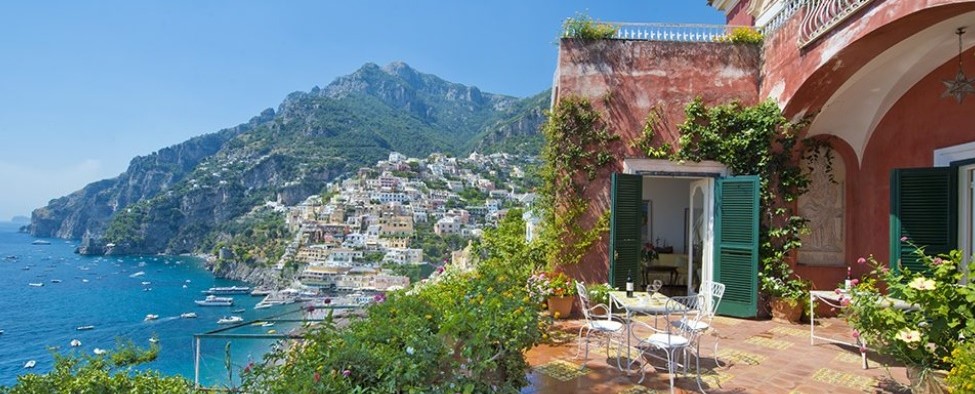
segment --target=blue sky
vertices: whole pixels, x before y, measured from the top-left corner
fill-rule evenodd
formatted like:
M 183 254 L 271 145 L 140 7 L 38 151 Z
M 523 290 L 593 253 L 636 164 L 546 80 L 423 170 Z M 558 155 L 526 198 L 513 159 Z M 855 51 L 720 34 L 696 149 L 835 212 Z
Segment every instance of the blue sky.
M 433 1 L 188 1 L 10 2 L 0 3 L 0 189 L 0 221 L 29 211 L 96 180 L 118 176 L 134 156 L 144 155 L 195 136 L 244 122 L 265 108 L 276 107 L 287 93 L 327 84 L 336 77 L 350 73 L 365 63 L 406 62 L 418 70 L 495 93 L 526 96 L 545 90 L 551 83 L 557 54 L 556 39 L 562 20 L 582 11 L 602 21 L 649 22 L 723 23 L 723 14 L 707 6 L 707 0 L 580 1 L 552 0 Z

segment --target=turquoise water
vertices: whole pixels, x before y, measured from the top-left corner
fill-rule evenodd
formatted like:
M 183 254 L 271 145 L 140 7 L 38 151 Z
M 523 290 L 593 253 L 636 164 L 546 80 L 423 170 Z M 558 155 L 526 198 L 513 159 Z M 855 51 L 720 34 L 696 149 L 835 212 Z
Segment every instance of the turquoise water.
M 241 307 L 246 312 L 236 314 L 248 321 L 297 310 L 297 305 L 256 310 L 252 308 L 261 298 L 236 294 L 234 307 L 199 307 L 192 302 L 203 297 L 200 291 L 216 286 L 245 285 L 241 282 L 215 278 L 203 268 L 200 260 L 192 257 L 153 256 L 135 257 L 87 257 L 74 254 L 75 242 L 49 238 L 51 245 L 31 245 L 35 238 L 17 232 L 17 225 L 0 221 L 0 329 L 5 331 L 0 337 L 0 385 L 14 384 L 17 375 L 29 372 L 22 366 L 29 360 L 36 360 L 37 365 L 31 372 L 43 373 L 50 370 L 54 361 L 49 348 L 58 347 L 61 353 L 80 352 L 91 355 L 94 348 L 112 349 L 118 338 L 130 339 L 139 346 L 149 346 L 148 339 L 154 335 L 159 338 L 161 347 L 158 359 L 143 366 L 168 374 L 180 374 L 192 380 L 194 374 L 193 335 L 220 328 L 215 321 Z M 202 383 L 209 385 L 224 385 L 228 382 L 225 361 L 226 338 L 203 340 L 201 369 Z M 236 340 L 231 345 L 234 375 L 250 360 L 258 361 L 273 340 Z M 242 327 L 233 333 L 260 333 L 272 328 L 283 333 L 294 327 L 278 322 L 273 328 Z M 180 319 L 179 314 L 194 311 L 199 317 L 195 319 Z M 159 314 L 159 320 L 144 322 L 146 314 Z M 91 331 L 77 331 L 76 326 L 95 325 Z M 79 348 L 68 347 L 73 338 L 83 343 Z M 28 283 L 44 283 L 44 287 L 30 287 Z M 130 277 L 141 270 L 145 275 Z M 51 279 L 60 279 L 62 283 L 52 283 Z M 293 314 L 288 318 L 300 318 L 300 314 Z

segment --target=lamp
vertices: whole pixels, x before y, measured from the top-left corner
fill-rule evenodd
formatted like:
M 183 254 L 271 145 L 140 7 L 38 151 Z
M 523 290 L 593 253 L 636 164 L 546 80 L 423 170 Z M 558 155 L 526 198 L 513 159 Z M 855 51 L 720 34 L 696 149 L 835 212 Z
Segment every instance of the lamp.
M 942 80 L 947 90 L 942 94 L 942 98 L 951 96 L 955 97 L 959 104 L 962 102 L 966 94 L 975 94 L 975 79 L 968 79 L 963 72 L 962 63 L 962 36 L 965 32 L 965 27 L 959 27 L 954 34 L 958 35 L 958 71 L 954 79 L 948 80 Z

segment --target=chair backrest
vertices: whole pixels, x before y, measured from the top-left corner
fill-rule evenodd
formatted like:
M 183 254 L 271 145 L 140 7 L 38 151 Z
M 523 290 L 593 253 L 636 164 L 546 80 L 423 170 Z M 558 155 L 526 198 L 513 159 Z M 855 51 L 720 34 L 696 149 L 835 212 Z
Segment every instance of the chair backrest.
M 580 301 L 580 305 L 584 316 L 587 321 L 590 321 L 590 312 L 589 310 L 590 306 L 590 302 L 587 289 L 585 285 L 581 281 L 576 281 L 575 284 Z
M 713 316 L 716 312 L 725 291 L 725 285 L 721 283 L 715 282 L 709 280 L 702 283 L 699 290 L 699 294 L 704 294 L 707 298 L 706 312 Z M 702 311 L 706 311 L 703 308 Z
M 692 328 L 698 327 L 698 323 L 708 318 L 706 313 L 701 312 L 705 306 L 707 301 L 707 296 L 703 294 L 689 296 L 671 297 L 665 305 L 665 311 L 668 317 L 680 324 L 668 324 L 668 330 L 676 330 L 671 334 L 677 334 L 686 338 L 692 343 L 697 339 L 701 332 Z

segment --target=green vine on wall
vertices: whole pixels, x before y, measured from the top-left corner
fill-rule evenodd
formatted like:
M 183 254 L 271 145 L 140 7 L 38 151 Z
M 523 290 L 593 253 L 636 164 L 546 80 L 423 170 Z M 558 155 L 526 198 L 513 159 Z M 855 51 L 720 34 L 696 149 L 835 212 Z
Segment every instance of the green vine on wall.
M 648 158 L 655 159 L 665 159 L 669 158 L 674 154 L 672 146 L 668 143 L 661 144 L 660 146 L 654 146 L 654 140 L 656 137 L 656 131 L 660 126 L 662 119 L 659 107 L 653 107 L 648 113 L 645 119 L 643 128 L 640 137 L 634 141 L 631 147 L 638 149 L 646 154 Z
M 536 205 L 542 212 L 542 221 L 540 240 L 547 245 L 547 260 L 550 267 L 577 264 L 593 244 L 597 243 L 609 228 L 609 208 L 605 209 L 603 214 L 588 228 L 580 226 L 581 218 L 590 210 L 590 202 L 586 198 L 598 171 L 613 161 L 610 144 L 620 138 L 610 133 L 601 115 L 586 98 L 570 96 L 561 99 L 549 114 L 542 131 L 546 141 L 541 154 L 545 164 L 540 173 L 545 182 Z
M 788 122 L 774 102 L 768 101 L 747 108 L 737 102 L 708 108 L 699 98 L 686 107 L 686 121 L 680 125 L 680 151 L 671 159 L 692 161 L 713 160 L 723 163 L 735 175 L 758 175 L 760 179 L 760 249 L 762 292 L 767 295 L 776 295 L 769 279 L 777 279 L 788 282 L 800 280 L 786 262 L 788 257 L 801 246 L 800 235 L 806 232 L 806 219 L 798 215 L 796 206 L 799 196 L 806 192 L 810 184 L 809 173 L 802 168 L 801 159 L 814 155 L 830 155 L 821 151 L 822 145 L 808 140 L 800 141 L 799 132 L 806 125 L 806 121 Z M 804 152 L 807 143 L 814 146 L 813 153 Z

